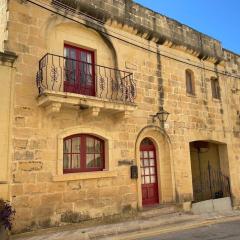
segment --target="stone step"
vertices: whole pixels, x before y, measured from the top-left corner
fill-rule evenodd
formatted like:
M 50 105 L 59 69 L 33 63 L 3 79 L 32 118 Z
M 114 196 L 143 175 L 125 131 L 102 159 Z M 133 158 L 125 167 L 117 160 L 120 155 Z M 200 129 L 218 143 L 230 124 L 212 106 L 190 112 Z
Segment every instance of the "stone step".
M 149 208 L 144 208 L 139 212 L 139 216 L 142 218 L 147 218 L 170 214 L 180 212 L 179 208 L 176 207 L 178 206 L 172 205 L 162 205 L 158 206 Z

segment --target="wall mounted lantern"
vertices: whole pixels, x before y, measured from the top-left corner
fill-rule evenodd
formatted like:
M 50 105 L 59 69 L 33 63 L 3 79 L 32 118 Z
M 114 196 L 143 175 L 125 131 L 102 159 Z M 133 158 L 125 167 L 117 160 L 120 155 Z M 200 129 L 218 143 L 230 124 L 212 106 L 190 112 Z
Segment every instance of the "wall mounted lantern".
M 159 113 L 158 111 L 155 115 L 151 115 L 153 118 L 153 122 L 157 121 L 155 120 L 158 119 L 162 127 L 163 125 L 164 127 L 164 124 L 167 120 L 170 113 L 164 110 L 163 107 L 160 107 Z

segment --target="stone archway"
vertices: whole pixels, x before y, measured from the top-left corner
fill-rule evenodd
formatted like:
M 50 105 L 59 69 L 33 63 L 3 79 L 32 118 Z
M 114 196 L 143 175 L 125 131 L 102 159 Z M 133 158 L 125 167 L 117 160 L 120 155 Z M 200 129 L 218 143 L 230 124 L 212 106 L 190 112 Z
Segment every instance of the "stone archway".
M 135 149 L 135 155 L 138 167 L 139 172 L 138 185 L 138 205 L 140 208 L 143 206 L 142 197 L 143 199 L 142 190 L 141 171 L 140 150 L 140 146 L 144 139 L 150 139 L 154 145 L 156 154 L 156 168 L 158 175 L 157 174 L 159 204 L 170 203 L 175 202 L 175 180 L 173 172 L 173 166 L 172 162 L 170 142 L 169 138 L 165 132 L 160 128 L 156 126 L 147 126 L 140 131 L 136 140 Z

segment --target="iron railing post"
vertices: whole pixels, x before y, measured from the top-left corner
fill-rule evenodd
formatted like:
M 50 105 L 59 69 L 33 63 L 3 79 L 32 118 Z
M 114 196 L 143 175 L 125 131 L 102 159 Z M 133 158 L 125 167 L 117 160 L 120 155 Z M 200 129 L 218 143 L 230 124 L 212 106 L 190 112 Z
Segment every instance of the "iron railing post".
M 211 169 L 209 161 L 208 162 L 208 169 L 209 181 L 209 185 L 211 196 L 212 200 L 213 198 L 212 185 L 211 173 Z

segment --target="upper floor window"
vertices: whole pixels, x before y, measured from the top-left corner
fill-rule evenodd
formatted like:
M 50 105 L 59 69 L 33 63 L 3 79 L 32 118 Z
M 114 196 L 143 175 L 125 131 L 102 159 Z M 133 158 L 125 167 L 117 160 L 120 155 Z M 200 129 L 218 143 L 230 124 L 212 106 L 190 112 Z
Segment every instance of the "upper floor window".
M 91 171 L 101 171 L 105 168 L 104 155 L 104 141 L 94 136 L 90 135 L 82 134 L 70 136 L 64 139 L 63 148 L 63 172 L 66 173 L 84 172 Z
M 64 91 L 67 92 L 76 93 L 91 96 L 95 96 L 96 92 L 95 85 L 95 80 L 94 57 L 94 52 L 89 50 L 75 47 L 76 46 L 64 45 L 65 66 L 65 72 Z
M 212 93 L 212 97 L 216 99 L 220 99 L 221 97 L 220 93 L 220 89 L 219 80 L 216 78 L 211 78 L 211 85 Z
M 194 79 L 194 75 L 192 71 L 188 69 L 188 71 L 187 69 L 185 73 L 186 75 L 186 92 L 189 94 L 194 95 L 195 93 L 195 88 Z

